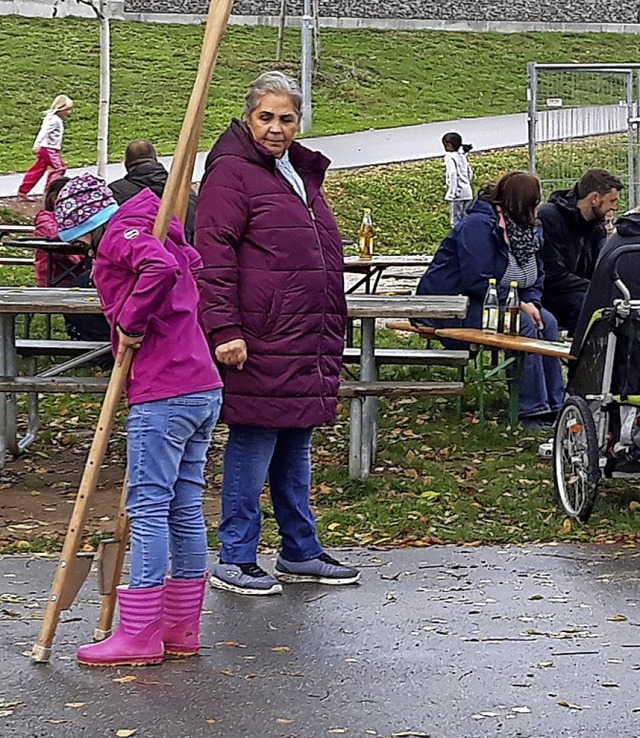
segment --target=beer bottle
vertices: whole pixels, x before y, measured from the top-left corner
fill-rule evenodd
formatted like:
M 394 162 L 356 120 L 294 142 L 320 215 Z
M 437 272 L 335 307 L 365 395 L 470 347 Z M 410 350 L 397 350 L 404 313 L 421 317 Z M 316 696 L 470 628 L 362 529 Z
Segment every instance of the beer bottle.
M 374 232 L 371 214 L 371 209 L 365 207 L 364 211 L 362 221 L 357 233 L 359 241 L 359 254 L 361 259 L 365 260 L 369 260 L 373 257 L 374 239 Z
M 497 333 L 498 329 L 499 315 L 499 301 L 495 277 L 489 280 L 488 288 L 483 302 L 482 321 L 482 330 L 491 333 Z
M 520 335 L 520 303 L 518 295 L 517 285 L 517 281 L 511 281 L 505 308 L 504 319 L 504 334 L 509 335 Z

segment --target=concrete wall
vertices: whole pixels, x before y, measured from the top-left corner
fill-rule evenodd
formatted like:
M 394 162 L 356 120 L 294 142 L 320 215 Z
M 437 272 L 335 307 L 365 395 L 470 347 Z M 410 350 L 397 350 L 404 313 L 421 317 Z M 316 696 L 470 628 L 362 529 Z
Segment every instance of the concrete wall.
M 367 18 L 415 20 L 424 19 L 458 21 L 504 21 L 558 23 L 572 22 L 577 23 L 635 24 L 640 22 L 640 4 L 638 0 L 622 3 L 617 0 L 603 0 L 597 3 L 580 0 L 540 0 L 454 0 L 444 3 L 439 0 L 319 0 L 320 16 L 336 18 Z M 206 13 L 209 4 L 208 0 L 124 0 L 125 12 L 179 13 L 198 14 Z M 237 15 L 258 15 L 275 16 L 279 14 L 280 0 L 236 0 L 232 12 Z M 292 16 L 301 14 L 302 0 L 288 0 L 288 11 Z
M 432 29 L 437 30 L 518 32 L 537 31 L 640 33 L 640 0 L 622 3 L 617 0 L 567 0 L 563 3 L 553 0 L 450 0 L 449 4 L 438 0 L 319 0 L 320 22 L 323 27 L 348 28 L 371 28 L 405 30 Z M 209 0 L 107 0 L 111 18 L 172 23 L 202 23 L 209 6 Z M 235 0 L 231 24 L 252 25 L 277 25 L 280 0 Z M 0 0 L 0 15 L 14 14 L 35 17 L 51 17 L 55 0 Z M 70 15 L 88 17 L 95 16 L 90 9 L 74 0 L 65 0 L 59 4 L 58 16 Z M 303 0 L 287 0 L 288 25 L 297 26 Z

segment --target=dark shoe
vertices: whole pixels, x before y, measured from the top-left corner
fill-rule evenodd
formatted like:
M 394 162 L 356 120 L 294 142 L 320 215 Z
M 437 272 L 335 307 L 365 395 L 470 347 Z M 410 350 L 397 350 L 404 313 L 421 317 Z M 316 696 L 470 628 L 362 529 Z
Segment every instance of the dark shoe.
M 234 564 L 230 563 L 219 563 L 213 567 L 209 581 L 211 586 L 215 588 L 233 592 L 238 594 L 263 596 L 282 593 L 282 587 L 280 583 L 255 563 Z
M 534 431 L 550 430 L 556 421 L 558 416 L 558 412 L 547 412 L 534 415 L 521 417 L 520 420 L 520 424 L 526 429 Z
M 279 556 L 275 568 L 275 576 L 281 581 L 288 583 L 312 582 L 331 585 L 344 585 L 357 583 L 360 578 L 360 572 L 355 568 L 345 565 L 334 559 L 326 553 L 322 553 L 319 557 L 310 560 L 299 562 L 290 562 Z

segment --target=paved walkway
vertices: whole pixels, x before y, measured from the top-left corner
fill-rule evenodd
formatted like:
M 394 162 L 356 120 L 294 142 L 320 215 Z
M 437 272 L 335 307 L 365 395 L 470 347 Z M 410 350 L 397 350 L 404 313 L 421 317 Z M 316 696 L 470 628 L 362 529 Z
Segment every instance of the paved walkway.
M 640 582 L 638 549 L 582 545 L 539 546 L 439 547 L 385 551 L 355 550 L 339 554 L 363 569 L 363 584 L 349 589 L 290 584 L 282 597 L 248 598 L 209 590 L 206 598 L 201 657 L 145 668 L 89 669 L 75 665 L 75 648 L 91 636 L 99 609 L 94 580 L 88 580 L 74 609 L 63 614 L 49 665 L 35 665 L 28 659 L 57 562 L 53 559 L 16 556 L 0 558 L 0 735 L 15 738 L 97 738 L 135 732 L 135 738 L 334 738 L 383 738 L 635 738 L 640 735 L 638 676 L 640 668 Z M 271 570 L 272 559 L 260 562 Z
M 473 143 L 475 152 L 526 145 L 527 139 L 527 116 L 523 114 L 501 116 L 463 119 L 396 128 L 364 131 L 356 133 L 304 139 L 305 145 L 323 152 L 332 162 L 332 169 L 346 169 L 381 164 L 421 160 L 443 156 L 441 136 L 451 130 L 458 131 L 466 142 Z M 0 176 L 0 198 L 15 196 L 22 174 Z M 124 169 L 121 163 L 108 165 L 107 181 L 111 181 L 124 175 Z M 194 181 L 200 181 L 204 167 L 206 151 L 198 155 L 194 171 Z M 96 171 L 91 167 L 69 170 L 72 176 L 84 171 Z M 173 157 L 164 157 L 160 160 L 169 168 Z M 43 182 L 34 192 L 39 195 L 42 191 Z

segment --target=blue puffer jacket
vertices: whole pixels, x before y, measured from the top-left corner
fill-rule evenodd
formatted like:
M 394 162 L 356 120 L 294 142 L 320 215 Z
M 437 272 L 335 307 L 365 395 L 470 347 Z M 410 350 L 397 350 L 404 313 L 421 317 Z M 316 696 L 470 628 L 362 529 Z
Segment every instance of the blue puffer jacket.
M 477 307 L 483 301 L 490 278 L 496 278 L 501 302 L 506 300 L 508 287 L 500 284 L 508 264 L 508 249 L 495 207 L 491 203 L 475 199 L 470 205 L 465 216 L 449 233 L 439 247 L 430 266 L 418 285 L 417 294 L 436 295 L 449 295 L 462 294 L 469 297 L 471 303 L 468 317 L 464 324 L 472 325 L 481 319 Z M 519 290 L 522 302 L 532 302 L 539 306 L 544 282 L 544 274 L 541 256 L 537 254 L 538 278 L 533 286 Z

